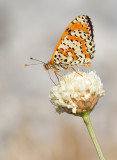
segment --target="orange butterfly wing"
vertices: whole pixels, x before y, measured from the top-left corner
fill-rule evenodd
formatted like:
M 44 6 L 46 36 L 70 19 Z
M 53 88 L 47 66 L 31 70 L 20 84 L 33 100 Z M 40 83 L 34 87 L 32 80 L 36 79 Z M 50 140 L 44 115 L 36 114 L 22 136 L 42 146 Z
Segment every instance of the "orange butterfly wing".
M 73 36 L 72 36 L 69 34 L 73 32 L 71 31 L 80 31 L 87 35 L 88 38 L 90 38 L 90 42 L 93 41 L 93 29 L 92 24 L 89 17 L 84 15 L 80 15 L 82 16 L 77 16 L 68 26 L 65 30 L 56 46 L 54 51 L 50 62 L 52 66 L 54 63 L 54 59 L 56 51 L 59 53 L 64 54 L 64 56 L 68 57 L 68 56 L 67 52 L 71 52 L 72 54 L 72 56 L 73 60 L 77 60 L 78 58 L 79 57 L 75 55 L 74 51 L 71 47 L 66 50 L 63 49 L 65 48 L 60 48 L 58 51 L 58 49 L 65 37 L 67 36 L 68 39 L 71 40 L 71 44 L 74 42 L 72 41 L 77 41 L 81 43 L 82 53 L 84 53 L 86 58 L 88 59 L 89 58 L 93 58 L 93 56 L 94 50 L 91 54 L 86 51 L 86 45 L 85 47 L 86 38 L 85 40 L 80 38 L 80 35 L 77 36 L 79 37 Z M 90 45 L 89 47 L 91 48 Z

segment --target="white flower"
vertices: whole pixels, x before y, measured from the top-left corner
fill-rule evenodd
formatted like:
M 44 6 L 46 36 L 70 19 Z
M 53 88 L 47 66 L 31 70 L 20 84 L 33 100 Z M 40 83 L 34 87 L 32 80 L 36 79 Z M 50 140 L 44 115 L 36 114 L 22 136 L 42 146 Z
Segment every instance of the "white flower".
M 99 98 L 105 95 L 105 91 L 103 89 L 103 84 L 102 84 L 100 79 L 97 75 L 95 71 L 87 72 L 78 72 L 82 75 L 80 75 L 74 71 L 70 73 L 65 75 L 58 83 L 57 85 L 51 87 L 50 96 L 51 101 L 54 105 L 58 107 L 59 111 L 63 112 L 64 111 L 69 112 L 67 113 L 79 114 L 93 109 Z

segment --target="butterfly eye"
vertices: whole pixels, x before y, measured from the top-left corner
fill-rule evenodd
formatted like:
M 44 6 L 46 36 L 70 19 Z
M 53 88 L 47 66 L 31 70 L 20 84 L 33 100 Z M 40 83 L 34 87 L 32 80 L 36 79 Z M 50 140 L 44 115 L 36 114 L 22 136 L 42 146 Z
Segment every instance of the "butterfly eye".
M 45 64 L 45 66 L 47 70 L 50 69 L 48 64 Z
M 47 63 L 43 65 L 46 70 L 49 70 L 50 68 L 48 64 L 49 63 Z

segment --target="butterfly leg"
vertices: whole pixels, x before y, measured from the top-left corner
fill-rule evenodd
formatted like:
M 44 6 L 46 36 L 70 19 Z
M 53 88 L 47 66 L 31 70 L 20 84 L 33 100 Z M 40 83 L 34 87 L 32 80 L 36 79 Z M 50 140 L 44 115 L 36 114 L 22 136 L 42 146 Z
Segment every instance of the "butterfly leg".
M 71 68 L 70 69 L 74 71 L 81 76 L 83 75 L 78 72 L 73 68 L 69 66 L 65 69 Z
M 56 85 L 54 81 L 52 79 L 50 75 L 49 71 L 48 69 L 48 73 L 50 78 L 52 82 Z
M 55 71 L 54 72 L 59 82 L 59 77 L 57 75 Z
M 61 77 L 64 81 L 66 83 L 64 78 L 59 74 L 57 74 L 59 73 L 54 70 L 55 75 L 57 75 Z

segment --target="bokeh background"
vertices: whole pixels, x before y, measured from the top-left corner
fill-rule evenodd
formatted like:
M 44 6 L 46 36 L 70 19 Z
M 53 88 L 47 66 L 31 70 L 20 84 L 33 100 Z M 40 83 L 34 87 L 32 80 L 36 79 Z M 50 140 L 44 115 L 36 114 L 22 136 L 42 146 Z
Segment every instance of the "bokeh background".
M 64 30 L 73 18 L 81 14 L 85 14 L 90 16 L 94 26 L 94 30 L 96 47 L 95 58 L 93 59 L 91 68 L 84 68 L 80 67 L 80 69 L 85 69 L 96 70 L 97 74 L 101 77 L 106 93 L 105 97 L 101 98 L 95 109 L 91 115 L 93 126 L 104 154 L 107 159 L 113 160 L 117 159 L 117 108 L 117 76 L 116 72 L 117 64 L 117 0 L 58 0 L 0 0 L 0 160 L 87 160 L 99 160 L 85 126 L 81 118 L 72 116 L 65 113 L 60 115 L 56 113 L 55 108 L 50 102 L 48 96 L 52 83 L 49 78 L 48 73 L 44 70 L 42 65 L 26 67 L 24 67 L 24 63 L 31 63 L 29 58 L 33 57 L 46 62 L 51 58 L 54 49 Z M 51 74 L 52 78 L 56 81 L 55 76 L 52 71 Z M 62 71 L 61 75 L 65 73 Z

